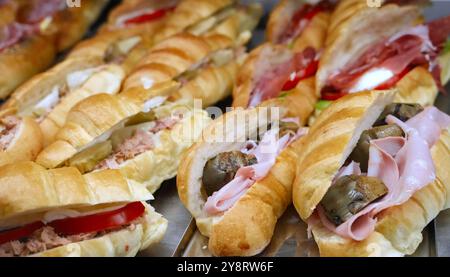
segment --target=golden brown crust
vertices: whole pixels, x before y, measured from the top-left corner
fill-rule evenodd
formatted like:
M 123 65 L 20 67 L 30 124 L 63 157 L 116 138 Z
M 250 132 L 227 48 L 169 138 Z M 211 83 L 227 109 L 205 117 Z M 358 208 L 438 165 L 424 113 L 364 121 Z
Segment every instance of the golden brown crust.
M 0 152 L 0 166 L 16 162 L 25 161 L 33 161 L 41 150 L 43 146 L 43 137 L 39 126 L 34 119 L 27 117 L 21 118 L 20 126 L 17 132 L 15 137 L 11 143 L 6 150 Z
M 184 156 L 178 170 L 177 181 L 177 187 L 180 198 L 183 203 L 196 219 L 197 225 L 202 234 L 210 237 L 209 248 L 215 256 L 250 256 L 261 252 L 270 241 L 274 230 L 275 224 L 290 202 L 292 182 L 295 176 L 295 167 L 291 166 L 296 162 L 296 154 L 291 147 L 287 148 L 277 157 L 277 161 L 266 177 L 256 183 L 222 216 L 209 216 L 202 210 L 206 199 L 202 196 L 201 185 L 198 179 L 207 160 L 221 152 L 239 149 L 247 134 L 255 133 L 259 126 L 265 126 L 273 120 L 278 120 L 284 114 L 276 115 L 270 119 L 266 116 L 263 107 L 249 110 L 238 109 L 228 113 L 216 120 L 205 129 L 199 141 L 190 148 Z M 235 119 L 240 119 L 244 125 L 235 125 Z M 223 143 L 224 134 L 229 138 L 234 138 Z M 256 118 L 260 119 L 257 124 L 251 124 Z
M 11 93 L 21 84 L 29 78 L 34 75 L 49 67 L 56 55 L 56 51 L 52 42 L 54 38 L 50 36 L 33 36 L 15 45 L 4 50 L 0 54 L 0 72 L 2 72 L 0 79 L 0 99 L 6 98 Z M 35 54 L 39 52 L 39 56 Z
M 71 157 L 88 144 L 117 124 L 123 120 L 142 111 L 146 101 L 157 96 L 166 96 L 171 93 L 177 88 L 177 84 L 173 82 L 157 84 L 149 91 L 139 90 L 132 90 L 124 92 L 118 95 L 99 94 L 86 98 L 73 107 L 67 116 L 66 124 L 59 130 L 56 136 L 55 141 L 43 150 L 37 157 L 36 162 L 48 168 L 53 168 L 59 166 L 65 161 Z
M 68 8 L 56 13 L 53 17 L 53 23 L 57 29 L 57 34 L 56 47 L 58 51 L 62 51 L 72 46 L 81 39 L 100 14 L 104 7 L 109 2 L 106 0 L 91 0 L 89 1 L 83 1 L 81 7 L 72 8 Z
M 102 204 L 109 204 L 125 202 L 144 201 L 152 198 L 151 194 L 139 184 L 127 181 L 117 170 L 106 170 L 83 175 L 75 168 L 70 167 L 48 170 L 32 162 L 21 162 L 0 167 L 0 195 L 2 202 L 0 209 L 0 226 L 4 227 L 21 225 L 32 221 L 40 212 L 64 207 L 77 208 Z
M 43 98 L 51 92 L 54 86 L 62 87 L 66 80 L 66 76 L 71 73 L 76 71 L 94 67 L 101 64 L 102 60 L 95 57 L 91 57 L 87 58 L 68 59 L 58 64 L 47 71 L 35 76 L 17 89 L 6 102 L 2 105 L 0 109 L 2 113 L 10 111 L 21 114 L 26 114 L 31 115 L 28 112 L 39 100 Z
M 142 87 L 146 85 L 146 81 L 151 83 L 149 85 L 169 80 L 179 75 L 199 63 L 209 55 L 218 50 L 227 48 L 232 46 L 232 42 L 228 37 L 219 35 L 211 36 L 206 38 L 185 33 L 173 36 L 155 45 L 149 53 L 143 57 L 133 72 L 129 75 L 124 84 L 124 88 L 127 89 L 134 87 Z
M 180 3 L 175 9 L 173 13 L 168 17 L 162 30 L 155 35 L 155 41 L 158 42 L 167 38 L 182 31 L 196 23 L 211 16 L 215 13 L 224 8 L 231 5 L 237 1 L 233 0 L 218 0 L 214 1 L 206 0 L 185 0 Z
M 434 103 L 438 93 L 438 89 L 435 82 L 433 77 L 426 68 L 419 66 L 413 69 L 400 80 L 395 86 L 398 91 L 395 98 L 395 102 L 406 103 L 417 103 L 423 106 L 430 106 Z

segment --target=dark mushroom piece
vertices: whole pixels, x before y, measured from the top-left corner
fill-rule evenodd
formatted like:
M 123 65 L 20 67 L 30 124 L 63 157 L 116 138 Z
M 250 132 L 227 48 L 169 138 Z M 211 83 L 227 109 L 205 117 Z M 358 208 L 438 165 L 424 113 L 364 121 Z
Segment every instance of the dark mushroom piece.
M 239 151 L 231 151 L 227 152 L 221 153 L 207 161 L 203 171 L 202 183 L 206 193 L 209 196 L 220 189 L 234 178 L 238 169 L 242 167 L 252 165 L 258 162 L 254 155 L 248 155 L 243 153 Z
M 347 175 L 339 178 L 333 186 L 332 185 L 323 198 L 320 204 L 324 210 L 326 217 L 337 226 L 341 224 L 360 211 L 372 202 L 387 194 L 388 190 L 384 183 L 377 178 L 373 177 L 354 175 Z
M 279 137 L 282 137 L 288 133 L 295 134 L 299 128 L 299 125 L 294 122 L 288 122 L 280 121 L 279 124 Z
M 358 142 L 356 146 L 353 150 L 349 157 L 349 161 L 350 160 L 360 163 L 360 167 L 363 172 L 367 172 L 369 156 L 370 141 L 376 139 L 384 138 L 389 137 L 401 137 L 405 135 L 403 131 L 398 125 L 392 124 L 394 125 L 386 125 L 374 127 L 368 130 L 363 131 Z
M 385 125 L 386 124 L 385 120 L 388 115 L 392 115 L 404 122 L 411 118 L 425 109 L 419 104 L 412 104 L 396 103 L 392 103 L 385 107 L 384 111 L 382 113 L 377 120 L 374 125 L 375 126 Z

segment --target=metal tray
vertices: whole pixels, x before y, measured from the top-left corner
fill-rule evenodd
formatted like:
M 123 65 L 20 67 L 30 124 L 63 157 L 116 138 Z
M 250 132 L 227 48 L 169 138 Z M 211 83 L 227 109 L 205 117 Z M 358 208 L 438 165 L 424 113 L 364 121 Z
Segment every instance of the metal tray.
M 176 183 L 174 179 L 164 182 L 161 189 L 155 195 L 155 200 L 150 202 L 157 211 L 163 214 L 169 221 L 168 230 L 164 238 L 158 245 L 140 253 L 140 256 L 181 256 L 185 257 L 194 256 L 211 256 L 207 248 L 208 240 L 196 229 L 195 222 L 179 200 L 176 188 Z M 271 243 L 259 256 L 291 257 L 296 256 L 303 257 L 318 256 L 318 249 L 313 239 L 307 237 L 306 224 L 301 221 L 294 208 L 290 206 L 278 222 Z M 429 224 L 423 232 L 423 241 L 418 249 L 412 256 L 426 257 L 431 256 L 450 256 L 450 209 L 443 212 L 433 221 Z M 428 20 L 448 15 L 450 11 L 450 1 L 434 1 L 433 5 L 425 10 L 425 15 Z M 277 1 L 268 1 L 257 1 L 264 4 L 266 15 L 258 27 L 250 44 L 250 49 L 262 42 L 264 38 L 264 30 L 268 12 Z M 439 95 L 436 106 L 450 114 L 450 96 Z

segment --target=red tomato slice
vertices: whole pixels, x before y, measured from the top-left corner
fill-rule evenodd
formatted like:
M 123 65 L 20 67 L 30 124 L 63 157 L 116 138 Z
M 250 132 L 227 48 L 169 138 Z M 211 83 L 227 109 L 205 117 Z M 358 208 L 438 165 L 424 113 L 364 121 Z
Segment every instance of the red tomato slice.
M 309 63 L 307 67 L 300 73 L 295 73 L 295 76 L 292 80 L 291 78 L 286 81 L 282 88 L 282 91 L 285 91 L 290 90 L 296 87 L 298 83 L 302 80 L 312 76 L 317 72 L 318 66 L 318 61 L 314 60 L 310 63 Z
M 389 89 L 391 88 L 411 70 L 411 68 L 405 68 L 402 72 L 392 77 L 388 80 L 376 87 L 375 90 L 384 90 Z
M 129 19 L 124 22 L 126 24 L 140 24 L 152 21 L 167 15 L 165 14 L 173 10 L 176 7 L 170 7 L 168 8 L 161 9 L 137 16 Z
M 2 244 L 11 241 L 17 240 L 28 237 L 29 236 L 35 231 L 43 227 L 45 225 L 40 221 L 39 221 L 21 227 L 10 230 L 4 231 L 0 233 L 0 244 Z
M 338 99 L 346 95 L 348 93 L 342 92 L 322 92 L 321 95 L 323 100 L 333 101 Z
M 117 210 L 111 211 L 90 215 L 73 218 L 67 218 L 50 222 L 48 225 L 54 228 L 58 234 L 67 235 L 74 235 L 82 233 L 87 233 L 101 231 L 122 226 L 127 224 L 143 215 L 145 211 L 145 206 L 140 202 L 133 202 Z

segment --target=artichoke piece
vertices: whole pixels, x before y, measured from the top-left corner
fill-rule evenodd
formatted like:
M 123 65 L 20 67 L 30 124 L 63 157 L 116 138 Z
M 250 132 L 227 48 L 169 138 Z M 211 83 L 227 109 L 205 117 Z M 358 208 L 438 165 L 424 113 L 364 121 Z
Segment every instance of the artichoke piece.
M 208 196 L 212 195 L 214 192 L 219 190 L 234 178 L 238 169 L 242 167 L 255 164 L 257 161 L 255 156 L 245 154 L 239 151 L 231 151 L 218 154 L 216 157 L 210 159 L 206 164 L 203 170 L 203 175 L 202 180 L 203 186 Z
M 288 122 L 280 121 L 279 124 L 279 136 L 280 138 L 289 133 L 294 134 L 296 133 L 299 128 L 299 125 L 294 122 Z
M 369 155 L 370 141 L 376 139 L 384 138 L 389 137 L 400 137 L 405 135 L 403 131 L 398 125 L 392 124 L 394 125 L 386 125 L 374 127 L 368 130 L 363 131 L 359 140 L 356 146 L 353 150 L 349 157 L 349 159 L 354 161 L 360 163 L 360 167 L 363 172 L 367 172 L 368 166 Z
M 388 190 L 384 183 L 378 179 L 379 178 L 356 175 L 347 175 L 339 178 L 333 186 L 332 185 L 325 195 L 320 204 L 324 210 L 327 218 L 337 226 L 341 224 L 360 211 L 372 202 L 387 194 Z
M 97 164 L 109 156 L 112 152 L 112 144 L 109 140 L 94 145 L 77 154 L 71 158 L 68 162 L 68 166 L 73 166 L 80 170 L 81 173 L 89 172 L 93 170 Z
M 384 111 L 382 113 L 379 117 L 374 125 L 375 126 L 385 125 L 386 124 L 385 120 L 388 115 L 392 115 L 404 122 L 411 118 L 422 111 L 423 111 L 423 107 L 419 104 L 412 104 L 396 103 L 392 103 L 385 107 Z

